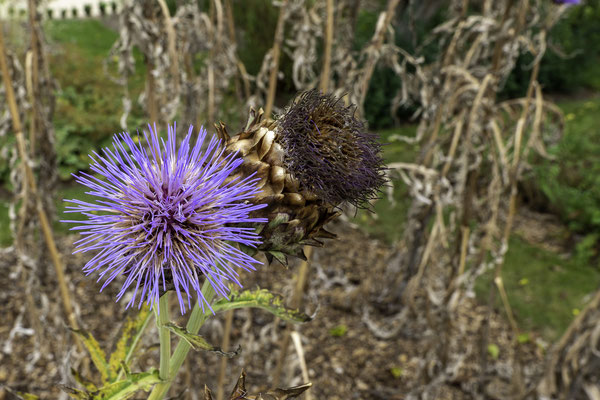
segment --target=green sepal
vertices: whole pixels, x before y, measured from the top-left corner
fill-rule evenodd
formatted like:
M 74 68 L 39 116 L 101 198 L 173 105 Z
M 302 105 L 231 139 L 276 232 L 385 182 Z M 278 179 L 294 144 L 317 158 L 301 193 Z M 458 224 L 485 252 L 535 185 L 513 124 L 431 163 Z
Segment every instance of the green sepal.
M 270 220 L 267 226 L 267 229 L 272 229 L 278 226 L 283 223 L 287 223 L 289 220 L 289 215 L 285 213 L 278 213 L 275 217 Z
M 59 385 L 61 389 L 73 398 L 83 400 L 122 400 L 130 398 L 139 390 L 148 391 L 156 384 L 162 382 L 159 376 L 158 370 L 152 370 L 152 371 L 127 375 L 126 379 L 112 383 L 103 387 L 98 390 L 86 392 L 63 385 Z
M 256 290 L 248 290 L 241 292 L 232 291 L 228 298 L 221 298 L 211 307 L 215 313 L 233 309 L 244 308 L 260 308 L 269 312 L 284 320 L 295 323 L 302 323 L 312 320 L 312 317 L 298 310 L 289 308 L 285 306 L 283 298 L 279 295 L 273 293 L 265 289 L 260 289 Z
M 239 243 L 238 242 L 239 248 L 240 250 L 251 257 L 257 254 L 258 250 L 256 248 Z
M 129 317 L 122 328 L 122 334 L 113 352 L 110 356 L 108 365 L 109 369 L 109 381 L 112 382 L 117 379 L 118 373 L 121 369 L 123 364 L 127 365 L 131 358 L 136 347 L 139 342 L 144 330 L 144 326 L 148 323 L 151 315 L 151 309 L 145 304 L 134 317 Z
M 88 391 L 96 391 L 97 387 L 93 382 L 81 375 L 78 371 L 73 368 L 71 368 L 71 373 L 76 382 L 80 384 L 82 386 Z
M 231 352 L 227 352 L 218 347 L 214 346 L 210 344 L 201 336 L 190 333 L 185 329 L 171 322 L 163 325 L 176 335 L 187 342 L 193 349 L 197 351 L 202 350 L 211 351 L 230 358 L 238 355 L 241 351 L 241 345 L 235 351 Z
M 281 263 L 282 265 L 287 266 L 288 264 L 287 256 L 282 252 L 273 250 L 269 251 L 268 253 L 271 255 Z
M 71 331 L 80 337 L 83 342 L 89 353 L 93 363 L 100 373 L 102 381 L 104 384 L 108 382 L 110 374 L 109 364 L 106 361 L 106 356 L 104 352 L 101 348 L 99 344 L 92 334 L 86 331 L 82 330 L 78 330 L 70 328 Z

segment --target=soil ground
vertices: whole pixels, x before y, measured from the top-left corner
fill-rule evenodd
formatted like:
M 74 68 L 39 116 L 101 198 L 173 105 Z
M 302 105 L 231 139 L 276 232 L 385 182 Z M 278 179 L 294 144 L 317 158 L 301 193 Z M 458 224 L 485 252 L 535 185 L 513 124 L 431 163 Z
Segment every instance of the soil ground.
M 310 313 L 317 311 L 313 321 L 294 327 L 300 334 L 312 388 L 310 392 L 313 399 L 341 400 L 356 399 L 404 399 L 410 388 L 418 384 L 423 348 L 422 339 L 419 334 L 409 336 L 398 333 L 382 340 L 372 325 L 387 325 L 394 317 L 377 314 L 377 296 L 391 251 L 388 246 L 368 238 L 360 231 L 343 222 L 336 222 L 332 228 L 340 237 L 313 251 L 303 308 Z M 0 381 L 7 386 L 0 389 L 0 400 L 17 398 L 9 390 L 35 393 L 43 399 L 56 399 L 62 396 L 57 384 L 76 385 L 69 375 L 70 366 L 94 375 L 94 369 L 82 361 L 84 355 L 75 347 L 74 339 L 60 315 L 60 299 L 54 274 L 49 271 L 38 293 L 32 293 L 24 289 L 20 277 L 15 273 L 16 259 L 8 250 L 0 258 L 0 269 L 8 272 L 0 275 L 0 311 L 3 320 L 0 329 L 3 346 L 0 353 Z M 247 373 L 247 387 L 252 391 L 263 390 L 273 384 L 272 378 L 280 353 L 280 343 L 288 327 L 262 310 L 239 310 L 234 313 L 231 347 L 242 346 L 242 354 L 227 361 L 226 392 L 233 386 L 243 367 Z M 88 256 L 71 255 L 75 235 L 61 238 L 59 243 L 66 265 L 68 281 L 76 303 L 80 327 L 93 333 L 107 353 L 117 339 L 124 318 L 136 310 L 124 310 L 124 303 L 114 303 L 118 285 L 111 285 L 103 293 L 98 292 L 100 284 L 92 277 L 85 277 L 80 270 Z M 221 357 L 211 353 L 194 353 L 189 356 L 179 380 L 169 394 L 184 399 L 201 399 L 205 383 L 215 391 Z M 288 296 L 293 292 L 294 278 L 299 262 L 287 270 L 279 265 L 263 266 L 256 272 L 243 275 L 245 288 L 263 287 Z M 464 311 L 465 321 L 480 321 L 491 314 L 490 332 L 501 348 L 511 340 L 508 324 L 495 313 L 488 314 L 487 309 L 471 302 Z M 478 360 L 471 360 L 454 382 L 441 388 L 436 399 L 465 399 L 469 397 L 462 388 L 478 371 Z M 137 359 L 132 368 L 134 372 L 158 365 L 157 336 L 154 325 L 150 324 L 142 345 L 145 354 Z M 290 342 L 282 373 L 281 386 L 290 386 L 302 383 L 300 364 L 295 348 Z M 216 346 L 221 344 L 224 316 L 210 319 L 200 333 Z M 27 295 L 32 295 L 45 333 L 37 337 L 33 334 L 27 312 Z M 497 377 L 489 380 L 490 398 L 501 398 L 510 383 Z M 541 354 L 532 343 L 525 352 L 529 366 L 539 365 Z M 473 341 L 477 338 L 479 325 L 472 323 Z M 370 311 L 370 325 L 366 323 L 366 311 Z M 142 392 L 137 398 L 146 398 Z

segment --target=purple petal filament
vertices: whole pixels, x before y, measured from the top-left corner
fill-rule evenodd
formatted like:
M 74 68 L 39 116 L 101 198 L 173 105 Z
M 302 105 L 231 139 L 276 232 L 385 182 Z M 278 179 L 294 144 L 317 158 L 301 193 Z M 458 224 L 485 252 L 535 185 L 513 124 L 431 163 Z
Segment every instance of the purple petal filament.
M 178 148 L 176 144 L 176 124 L 169 126 L 166 143 L 158 134 L 156 128 L 148 125 L 149 134 L 144 131 L 146 146 L 137 143 L 126 131 L 113 137 L 113 149 L 105 148 L 101 155 L 94 151 L 90 168 L 94 175 L 81 172 L 75 176 L 77 182 L 92 190 L 86 193 L 98 197 L 91 203 L 78 200 L 64 200 L 72 204 L 66 210 L 87 216 L 85 221 L 62 221 L 81 224 L 70 229 L 79 231 L 83 237 L 76 242 L 75 252 L 96 251 L 94 257 L 82 268 L 86 275 L 99 271 L 99 280 L 105 278 L 101 291 L 120 275 L 126 278 L 117 296 L 118 302 L 132 286 L 133 294 L 126 307 L 135 303 L 140 290 L 139 308 L 145 300 L 150 306 L 158 305 L 159 296 L 169 288 L 175 289 L 183 315 L 196 299 L 202 307 L 208 304 L 201 291 L 202 276 L 209 281 L 217 294 L 225 296 L 229 292 L 228 281 L 241 286 L 235 268 L 254 270 L 254 264 L 260 263 L 238 249 L 236 243 L 254 247 L 261 243 L 258 235 L 246 224 L 267 221 L 263 218 L 251 218 L 248 214 L 267 205 L 252 205 L 249 201 L 260 191 L 256 185 L 258 179 L 252 176 L 243 179 L 230 176 L 243 161 L 235 154 L 225 155 L 220 141 L 214 137 L 205 145 L 207 133 L 202 127 L 194 144 L 191 148 L 192 125 Z

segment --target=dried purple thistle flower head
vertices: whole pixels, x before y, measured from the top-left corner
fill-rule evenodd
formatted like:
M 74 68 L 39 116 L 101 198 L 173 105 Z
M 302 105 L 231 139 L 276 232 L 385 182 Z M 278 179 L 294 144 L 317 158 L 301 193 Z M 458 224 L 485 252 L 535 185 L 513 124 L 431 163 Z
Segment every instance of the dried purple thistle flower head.
M 76 242 L 76 252 L 98 251 L 83 269 L 87 275 L 100 270 L 98 280 L 107 277 L 101 290 L 120 275 L 126 277 L 117 297 L 118 301 L 132 285 L 134 290 L 127 307 L 135 302 L 138 291 L 141 287 L 139 306 L 145 301 L 158 307 L 159 296 L 166 290 L 175 289 L 183 315 L 197 298 L 202 307 L 207 304 L 201 291 L 201 276 L 205 277 L 219 295 L 226 295 L 229 290 L 227 283 L 231 281 L 241 286 L 234 267 L 253 271 L 256 260 L 236 248 L 234 244 L 254 247 L 260 243 L 259 238 L 247 224 L 266 222 L 265 218 L 251 218 L 248 214 L 265 206 L 248 203 L 259 192 L 254 175 L 227 179 L 243 161 L 234 153 L 225 155 L 221 142 L 213 136 L 204 150 L 206 131 L 201 129 L 195 145 L 191 147 L 192 125 L 180 145 L 176 146 L 176 124 L 169 126 L 167 142 L 159 138 L 156 128 L 149 125 L 149 133 L 143 132 L 147 147 L 137 144 L 127 132 L 114 136 L 114 151 L 105 147 L 102 157 L 94 151 L 90 170 L 104 179 L 82 172 L 74 178 L 92 190 L 87 193 L 99 197 L 92 203 L 76 200 L 65 200 L 73 204 L 67 212 L 79 212 L 88 218 L 84 221 L 63 221 L 82 224 L 71 229 L 79 230 L 84 237 Z
M 317 90 L 311 90 L 299 96 L 276 122 L 280 130 L 278 139 L 285 151 L 284 162 L 287 168 L 299 181 L 302 187 L 314 193 L 325 202 L 336 205 L 345 201 L 359 207 L 365 206 L 368 201 L 377 197 L 378 191 L 385 181 L 381 146 L 377 140 L 377 136 L 367 132 L 363 123 L 354 117 L 354 107 L 345 107 L 342 100 L 331 95 L 323 95 Z

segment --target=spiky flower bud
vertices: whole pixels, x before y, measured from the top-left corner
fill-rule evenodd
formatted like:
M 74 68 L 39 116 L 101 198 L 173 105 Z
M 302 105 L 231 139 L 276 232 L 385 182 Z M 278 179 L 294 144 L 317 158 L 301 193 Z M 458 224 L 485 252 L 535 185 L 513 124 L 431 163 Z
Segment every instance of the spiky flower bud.
M 258 184 L 262 191 L 252 199 L 257 204 L 268 204 L 265 208 L 252 214 L 267 218 L 269 222 L 265 224 L 255 224 L 263 242 L 257 249 L 264 251 L 270 261 L 274 258 L 287 265 L 287 255 L 305 258 L 302 250 L 305 245 L 322 245 L 319 238 L 332 238 L 336 236 L 324 230 L 323 226 L 338 215 L 337 207 L 344 202 L 360 206 L 375 197 L 384 180 L 380 145 L 375 135 L 367 133 L 363 123 L 355 118 L 352 108 L 343 106 L 340 100 L 313 90 L 300 95 L 277 120 L 263 119 L 263 112 L 252 110 L 247 125 L 243 131 L 231 137 L 222 123 L 217 128 L 219 136 L 227 142 L 226 148 L 228 152 L 239 152 L 244 160 L 238 172 L 244 176 L 255 173 L 260 180 Z
M 155 127 L 149 126 L 149 134 L 143 132 L 147 146 L 139 145 L 127 132 L 114 137 L 114 150 L 105 148 L 102 155 L 93 152 L 91 168 L 95 176 L 83 172 L 75 176 L 76 181 L 92 189 L 88 193 L 97 197 L 96 201 L 65 200 L 72 204 L 67 212 L 79 212 L 88 218 L 83 221 L 63 221 L 81 224 L 72 229 L 80 231 L 84 237 L 76 242 L 76 252 L 96 251 L 96 255 L 84 266 L 87 275 L 100 270 L 99 279 L 106 278 L 102 289 L 119 276 L 125 276 L 117 301 L 133 286 L 133 295 L 127 306 L 135 303 L 137 292 L 141 287 L 140 306 L 145 299 L 149 304 L 158 306 L 159 294 L 169 289 L 175 289 L 182 314 L 197 300 L 203 305 L 205 301 L 201 292 L 202 276 L 208 280 L 218 294 L 225 295 L 229 292 L 228 281 L 240 285 L 234 267 L 253 271 L 256 261 L 233 245 L 254 246 L 260 244 L 259 237 L 246 224 L 265 223 L 267 219 L 248 215 L 266 206 L 247 202 L 258 194 L 257 179 L 251 174 L 231 176 L 243 161 L 234 153 L 225 154 L 222 145 L 214 136 L 203 151 L 206 133 L 202 128 L 193 148 L 191 144 L 192 126 L 180 145 L 176 145 L 176 126 L 169 126 L 167 141 L 160 139 Z

